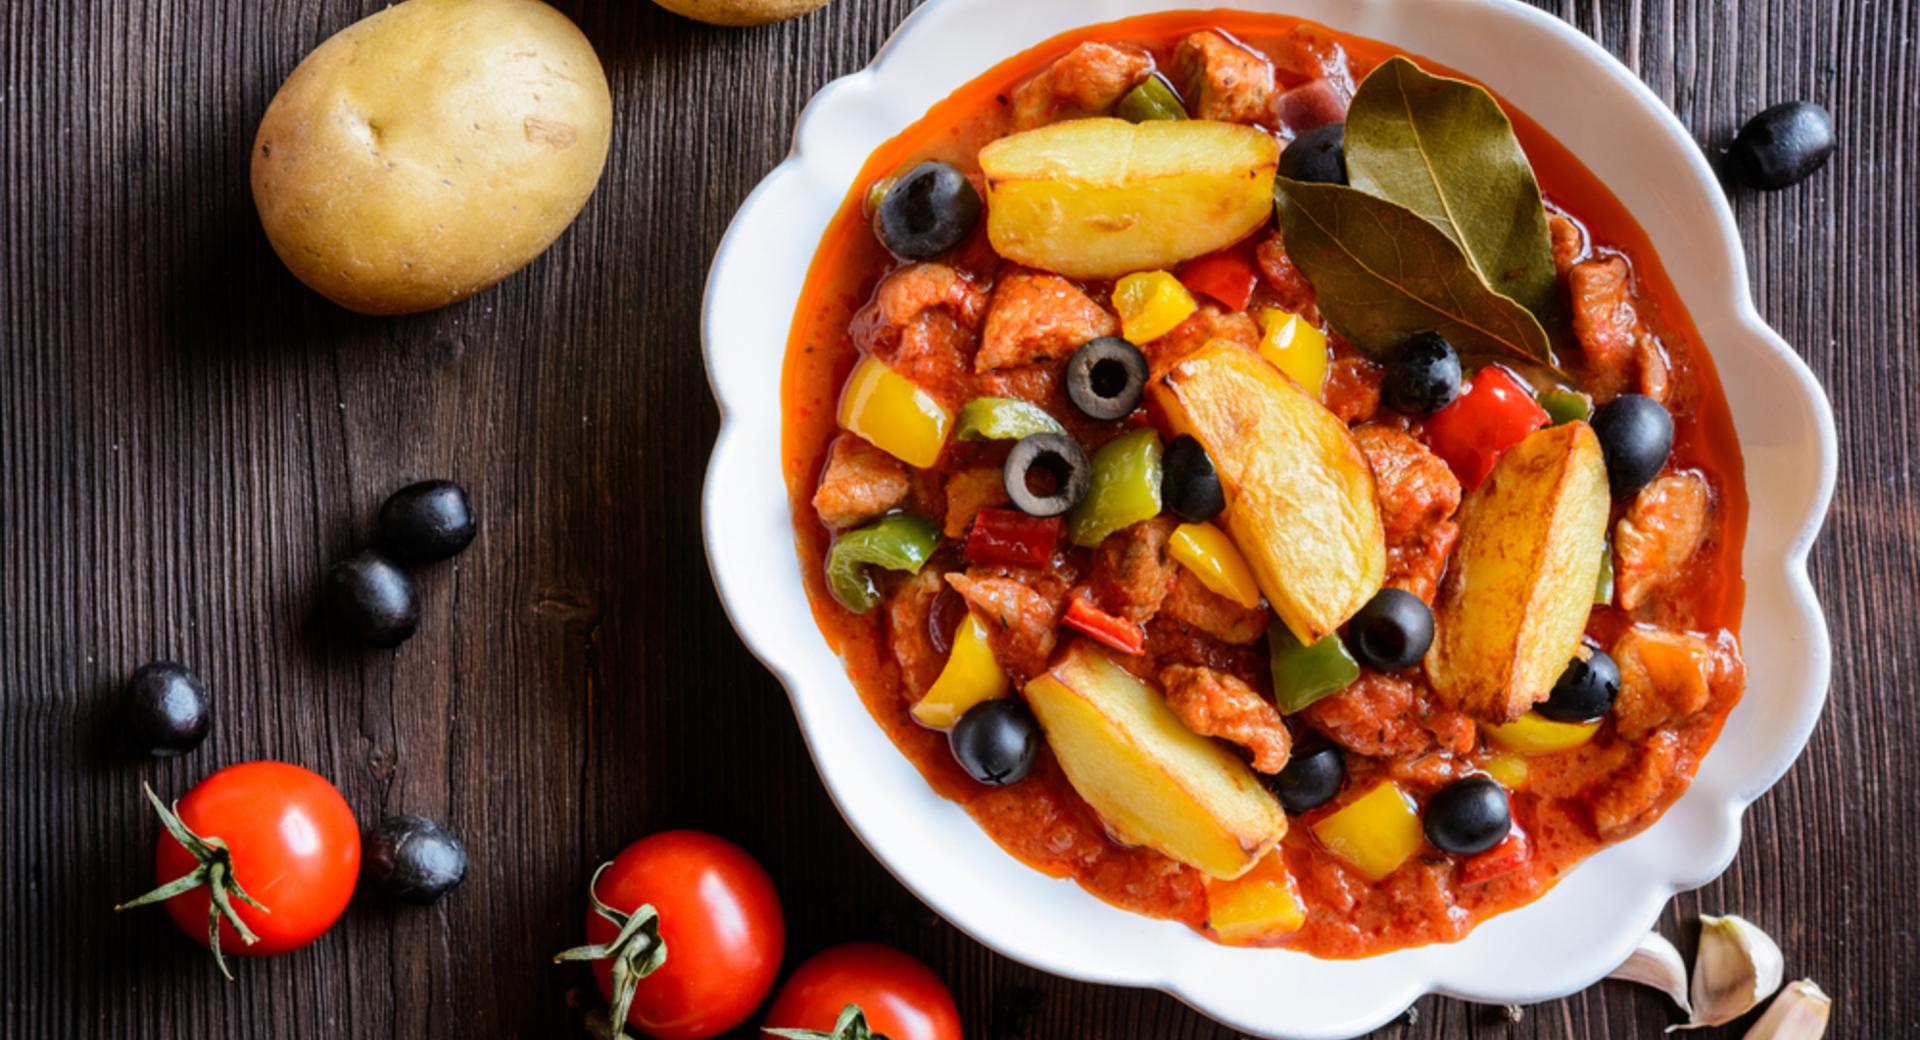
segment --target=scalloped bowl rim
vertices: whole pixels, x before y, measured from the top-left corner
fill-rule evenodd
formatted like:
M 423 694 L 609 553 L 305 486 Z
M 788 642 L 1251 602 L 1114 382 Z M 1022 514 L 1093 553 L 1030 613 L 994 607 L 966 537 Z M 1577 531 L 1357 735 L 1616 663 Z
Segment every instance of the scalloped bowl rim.
M 1151 0 L 933 0 L 910 15 L 866 68 L 823 87 L 799 118 L 793 151 L 743 202 L 713 259 L 703 309 L 703 353 L 722 420 L 703 491 L 703 528 L 711 571 L 727 613 L 747 646 L 785 686 L 824 784 L 851 828 L 893 875 L 956 927 L 1001 953 L 1047 972 L 1097 983 L 1159 988 L 1231 1027 L 1266 1037 L 1353 1037 L 1387 1022 L 1429 991 L 1480 1002 L 1531 1003 L 1588 987 L 1625 958 L 1673 895 L 1718 877 L 1737 853 L 1742 811 L 1782 776 L 1803 748 L 1826 700 L 1832 648 L 1804 563 L 1830 503 L 1837 469 L 1834 422 L 1826 397 L 1807 366 L 1755 312 L 1733 216 L 1711 168 L 1678 119 L 1624 66 L 1565 22 L 1513 0 L 1248 0 L 1235 8 L 1295 15 L 1392 44 L 1477 76 L 1543 125 L 1606 182 L 1644 226 L 1715 360 L 1741 440 L 1752 507 L 1743 564 L 1748 587 L 1743 632 L 1751 683 L 1688 792 L 1649 830 L 1592 857 L 1531 905 L 1488 919 L 1462 940 L 1347 961 L 1319 960 L 1294 951 L 1227 949 L 1175 924 L 1125 912 L 1025 865 L 993 843 L 960 806 L 936 795 L 872 720 L 817 628 L 802 586 L 781 459 L 780 378 L 793 309 L 819 240 L 868 154 L 953 90 L 1001 60 L 1071 28 L 1179 6 Z

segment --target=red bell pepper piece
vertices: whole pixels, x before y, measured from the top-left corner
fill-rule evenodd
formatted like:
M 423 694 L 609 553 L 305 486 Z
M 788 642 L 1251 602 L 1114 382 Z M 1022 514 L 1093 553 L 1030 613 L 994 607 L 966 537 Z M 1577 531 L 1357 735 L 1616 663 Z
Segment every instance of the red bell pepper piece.
M 1490 849 L 1467 858 L 1461 863 L 1459 876 L 1462 884 L 1480 884 L 1516 871 L 1527 864 L 1532 859 L 1532 848 L 1524 833 L 1516 827 L 1501 843 Z
M 1482 482 L 1504 452 L 1532 432 L 1548 425 L 1551 417 L 1538 403 L 1532 390 L 1504 369 L 1490 365 L 1480 370 L 1463 388 L 1460 397 L 1425 421 L 1425 437 L 1432 450 L 1447 463 L 1466 489 L 1471 490 Z
M 965 554 L 974 563 L 991 566 L 1045 567 L 1051 562 L 1063 525 L 1060 517 L 1034 517 L 1016 510 L 987 508 L 977 514 L 965 545 Z
M 1226 250 L 1195 259 L 1181 267 L 1177 275 L 1182 284 L 1192 292 L 1209 296 L 1234 311 L 1246 310 L 1258 277 L 1254 265 L 1244 248 L 1236 246 Z
M 1145 632 L 1142 626 L 1129 620 L 1108 614 L 1093 605 L 1085 592 L 1073 596 L 1063 619 L 1064 624 L 1111 648 L 1129 655 L 1138 656 L 1145 650 Z

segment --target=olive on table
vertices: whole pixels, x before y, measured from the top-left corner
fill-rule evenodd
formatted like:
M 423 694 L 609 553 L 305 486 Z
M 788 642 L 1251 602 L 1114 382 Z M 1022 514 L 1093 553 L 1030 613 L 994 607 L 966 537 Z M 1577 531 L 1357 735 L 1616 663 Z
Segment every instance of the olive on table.
M 423 906 L 433 904 L 463 881 L 467 866 L 467 854 L 462 844 L 438 822 L 416 815 L 387 815 L 367 836 L 363 846 L 363 876 L 380 893 L 393 900 Z
M 1424 657 L 1433 639 L 1434 623 L 1431 610 L 1419 597 L 1399 588 L 1383 588 L 1348 621 L 1346 642 L 1350 652 L 1361 664 L 1383 671 L 1393 671 L 1411 667 Z
M 1602 446 L 1611 492 L 1615 497 L 1628 498 L 1654 479 L 1665 465 L 1673 446 L 1674 428 L 1671 416 L 1663 406 L 1649 397 L 1637 394 L 1622 394 L 1597 410 L 1592 420 L 1592 426 Z
M 1584 659 L 1575 657 L 1556 682 L 1548 699 L 1534 706 L 1538 713 L 1554 721 L 1572 723 L 1587 723 L 1603 717 L 1611 710 L 1621 685 L 1621 676 L 1617 664 L 1609 654 L 1596 648 Z
M 949 735 L 950 749 L 955 759 L 972 778 L 981 783 L 996 786 L 1010 785 L 1023 779 L 1031 769 L 1042 743 L 1041 731 L 1029 707 L 1019 698 L 999 698 L 984 701 L 966 710 Z
M 1795 185 L 1823 167 L 1835 148 L 1835 132 L 1832 118 L 1822 106 L 1808 101 L 1791 101 L 1771 106 L 1748 121 L 1740 130 L 1726 153 L 1725 170 L 1734 181 L 1757 190 L 1776 191 Z
M 1442 851 L 1463 855 L 1469 855 L 1485 851 L 1499 844 L 1511 831 L 1511 806 L 1506 791 L 1489 776 L 1471 776 L 1452 783 L 1438 791 L 1428 802 L 1422 819 L 1427 840 Z
M 1180 435 L 1167 445 L 1163 457 L 1163 496 L 1168 509 L 1183 520 L 1196 524 L 1210 521 L 1225 510 L 1225 499 L 1218 473 L 1207 452 L 1197 439 L 1189 435 Z
M 1344 151 L 1344 123 L 1329 123 L 1304 132 L 1290 142 L 1281 153 L 1277 169 L 1281 176 L 1297 181 L 1346 185 L 1348 181 Z
M 381 554 L 367 549 L 336 565 L 328 574 L 326 596 L 335 620 L 357 638 L 373 646 L 384 648 L 393 648 L 414 635 L 419 619 L 419 602 L 415 584 L 405 571 Z
M 1463 379 L 1462 367 L 1456 350 L 1445 337 L 1436 332 L 1420 332 L 1406 340 L 1387 364 L 1381 387 L 1381 399 L 1391 408 L 1405 415 L 1418 417 L 1432 414 L 1452 403 L 1459 396 Z
M 383 503 L 378 516 L 379 537 L 384 550 L 395 559 L 412 563 L 423 563 L 444 560 L 464 550 L 477 534 L 477 525 L 467 493 L 459 484 L 445 480 L 431 480 L 412 484 L 397 491 Z
M 179 663 L 162 660 L 145 664 L 135 671 L 124 690 L 124 726 L 129 741 L 145 753 L 158 757 L 173 757 L 192 751 L 204 740 L 210 728 L 210 711 L 204 684 L 198 676 Z
M 1073 405 L 1089 418 L 1105 421 L 1119 420 L 1132 413 L 1141 403 L 1149 376 L 1149 365 L 1143 353 L 1131 342 L 1118 336 L 1103 336 L 1090 341 L 1078 348 L 1069 360 L 1065 377 L 1066 392 Z
M 944 162 L 928 160 L 898 178 L 885 193 L 876 211 L 875 228 L 882 242 L 891 252 L 905 259 L 922 260 L 931 258 L 958 246 L 973 229 L 981 212 L 981 201 L 971 182 L 956 168 Z
M 1068 512 L 1085 497 L 1091 482 L 1091 464 L 1084 450 L 1074 438 L 1066 434 L 1042 433 L 1028 436 L 1014 445 L 1003 466 L 1003 488 L 1015 506 L 1029 515 L 1040 517 L 1057 516 Z
M 1320 740 L 1306 747 L 1296 747 L 1294 753 L 1279 773 L 1264 777 L 1265 783 L 1289 813 L 1301 814 L 1324 805 L 1338 795 L 1344 781 L 1346 771 L 1341 750 L 1331 742 Z

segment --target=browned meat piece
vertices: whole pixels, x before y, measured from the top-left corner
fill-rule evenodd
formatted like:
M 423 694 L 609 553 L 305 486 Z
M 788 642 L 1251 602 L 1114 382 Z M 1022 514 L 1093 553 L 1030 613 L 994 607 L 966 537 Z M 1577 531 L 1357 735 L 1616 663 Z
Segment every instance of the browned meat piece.
M 1369 423 L 1356 428 L 1354 434 L 1373 467 L 1388 551 L 1386 584 L 1406 590 L 1430 603 L 1459 532 L 1450 519 L 1461 503 L 1462 489 L 1450 468 L 1409 433 L 1393 427 Z
M 1176 48 L 1175 61 L 1185 84 L 1190 105 L 1198 119 L 1245 123 L 1268 122 L 1272 120 L 1274 88 L 1273 69 L 1265 57 L 1242 46 L 1216 31 L 1208 30 L 1189 35 Z
M 1287 132 L 1296 136 L 1325 125 L 1344 122 L 1351 97 L 1344 84 L 1331 78 L 1316 79 L 1284 91 L 1274 100 L 1274 110 L 1277 123 Z
M 1683 721 L 1705 710 L 1714 700 L 1715 685 L 1738 672 L 1731 648 L 1688 633 L 1670 632 L 1638 624 L 1623 634 L 1609 651 L 1619 668 L 1622 681 L 1613 711 L 1616 728 L 1625 739 L 1636 740 L 1655 729 Z
M 1712 505 L 1712 492 L 1704 479 L 1690 471 L 1661 476 L 1640 490 L 1617 525 L 1613 537 L 1617 602 L 1623 610 L 1635 611 L 1659 592 L 1672 587 L 1705 539 Z
M 1064 118 L 1104 112 L 1153 71 L 1153 58 L 1133 48 L 1087 41 L 1055 61 L 1049 68 L 1017 89 L 1012 96 L 1016 129 L 1031 129 Z
M 1292 83 L 1322 78 L 1331 79 L 1343 85 L 1351 94 L 1352 74 L 1344 47 L 1329 31 L 1302 22 L 1268 47 L 1280 77 Z
M 1678 739 L 1672 732 L 1662 731 L 1655 734 L 1633 754 L 1632 759 L 1605 778 L 1591 795 L 1597 831 L 1602 839 L 1612 840 L 1625 835 L 1655 809 L 1665 794 L 1669 783 L 1685 779 L 1674 775 L 1681 751 Z
M 847 528 L 886 512 L 900 504 L 909 494 L 910 481 L 906 465 L 855 434 L 842 432 L 831 444 L 828 458 L 812 501 L 822 523 L 833 529 Z
M 1180 360 L 1213 340 L 1225 340 L 1250 350 L 1257 349 L 1260 339 L 1260 329 L 1252 318 L 1241 312 L 1228 312 L 1211 303 L 1202 303 L 1197 310 L 1178 326 L 1141 347 L 1149 362 L 1152 376 L 1158 378 Z
M 1055 643 L 1055 628 L 1059 604 L 1019 579 L 977 573 L 971 570 L 966 574 L 948 574 L 946 580 L 986 624 L 990 634 L 989 641 L 997 661 L 1020 683 L 1044 670 Z
M 855 315 L 851 328 L 855 343 L 954 408 L 963 402 L 976 331 L 985 315 L 987 294 L 954 268 L 942 264 L 925 263 L 908 266 L 886 277 L 875 290 L 874 299 Z
M 1171 587 L 1161 607 L 1163 614 L 1223 643 L 1244 645 L 1256 642 L 1267 630 L 1268 611 L 1261 607 L 1249 609 L 1208 589 L 1194 574 L 1183 567 L 1177 567 Z
M 1343 421 L 1351 424 L 1372 419 L 1379 410 L 1381 385 L 1384 375 L 1383 367 L 1363 357 L 1355 355 L 1336 358 L 1330 365 L 1323 395 L 1325 406 Z
M 1388 776 L 1404 785 L 1423 790 L 1434 790 L 1470 773 L 1471 764 L 1448 751 L 1432 751 L 1409 758 L 1396 758 L 1387 763 Z
M 898 589 L 888 601 L 889 640 L 894 656 L 900 667 L 908 706 L 918 700 L 937 678 L 945 663 L 945 655 L 933 645 L 929 617 L 934 601 L 944 587 L 941 576 L 934 567 L 924 568 Z
M 1308 721 L 1332 740 L 1360 754 L 1382 757 L 1419 754 L 1433 745 L 1433 735 L 1420 725 L 1415 687 L 1404 679 L 1365 670 L 1360 679 L 1344 690 L 1315 702 L 1302 712 Z
M 1584 235 L 1580 226 L 1568 217 L 1557 213 L 1549 213 L 1548 223 L 1553 261 L 1557 272 L 1561 277 L 1565 277 L 1586 252 Z
M 1431 606 L 1441 579 L 1445 573 L 1452 550 L 1459 536 L 1459 527 L 1449 520 L 1431 526 L 1421 539 L 1388 545 L 1384 584 L 1411 593 Z
M 1004 505 L 1008 500 L 1004 488 L 1002 469 L 981 467 L 958 471 L 949 478 L 945 487 L 946 503 L 943 533 L 947 538 L 960 539 L 966 536 L 974 519 L 982 509 Z
M 1002 278 L 993 292 L 974 369 L 983 372 L 1069 357 L 1082 343 L 1116 332 L 1119 322 L 1071 283 L 1058 276 L 1021 271 Z
M 1160 670 L 1159 677 L 1167 705 L 1193 733 L 1224 740 L 1245 747 L 1251 754 L 1253 768 L 1264 773 L 1278 773 L 1287 763 L 1291 745 L 1291 736 L 1277 708 L 1269 700 L 1237 677 L 1208 668 L 1174 665 Z
M 1095 551 L 1089 580 L 1095 604 L 1106 612 L 1141 623 L 1148 621 L 1160 608 L 1171 587 L 1178 567 L 1169 557 L 1168 542 L 1176 523 L 1169 518 L 1162 517 L 1137 523 L 1106 538 Z
M 1313 286 L 1291 260 L 1286 252 L 1282 235 L 1277 231 L 1257 245 L 1255 251 L 1256 264 L 1265 282 L 1275 295 L 1276 303 L 1283 309 L 1302 316 L 1316 325 L 1320 322 Z
M 1646 328 L 1633 300 L 1630 269 L 1625 258 L 1617 256 L 1587 260 L 1573 266 L 1568 273 L 1573 329 L 1593 378 L 1590 387 L 1601 404 L 1630 389 L 1664 403 L 1669 393 L 1669 366 L 1660 340 Z

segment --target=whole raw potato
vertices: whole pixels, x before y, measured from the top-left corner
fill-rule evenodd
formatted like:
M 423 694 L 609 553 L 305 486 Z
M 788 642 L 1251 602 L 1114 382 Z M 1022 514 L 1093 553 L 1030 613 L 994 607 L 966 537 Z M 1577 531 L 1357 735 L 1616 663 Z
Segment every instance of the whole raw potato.
M 535 0 L 408 0 L 349 26 L 320 45 L 294 70 L 266 110 L 255 141 L 251 174 L 253 195 L 267 234 L 280 259 L 306 284 L 344 307 L 368 314 L 400 314 L 432 309 L 467 297 L 510 275 L 542 252 L 576 217 L 601 176 L 609 145 L 612 110 L 605 76 L 591 45 L 566 16 Z
M 694 20 L 722 26 L 755 26 L 791 19 L 810 12 L 826 4 L 830 0 L 654 0 L 658 6 Z

